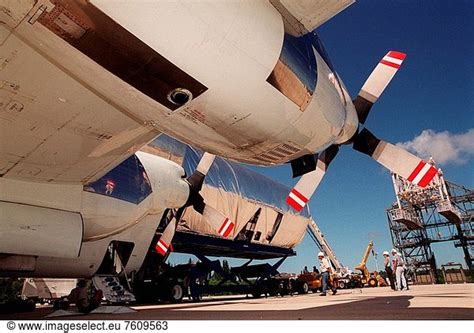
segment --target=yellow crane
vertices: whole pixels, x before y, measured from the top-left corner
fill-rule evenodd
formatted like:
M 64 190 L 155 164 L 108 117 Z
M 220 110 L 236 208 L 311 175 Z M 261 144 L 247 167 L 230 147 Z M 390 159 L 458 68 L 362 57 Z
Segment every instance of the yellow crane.
M 375 272 L 371 274 L 368 270 L 366 265 L 368 260 L 369 255 L 373 248 L 373 241 L 370 241 L 368 245 L 361 261 L 355 268 L 356 270 L 360 270 L 362 274 L 361 284 L 367 285 L 366 284 L 370 287 L 383 286 L 387 285 L 383 278 L 377 273 L 379 272 Z

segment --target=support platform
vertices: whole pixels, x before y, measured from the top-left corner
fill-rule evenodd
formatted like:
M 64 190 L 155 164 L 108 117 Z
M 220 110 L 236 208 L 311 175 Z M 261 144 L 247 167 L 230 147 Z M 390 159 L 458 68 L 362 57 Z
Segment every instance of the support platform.
M 192 254 L 197 254 L 205 256 L 211 256 L 261 260 L 294 256 L 297 254 L 293 249 L 260 244 L 251 242 L 220 238 L 191 232 L 177 231 L 173 239 L 173 246 L 174 252 Z

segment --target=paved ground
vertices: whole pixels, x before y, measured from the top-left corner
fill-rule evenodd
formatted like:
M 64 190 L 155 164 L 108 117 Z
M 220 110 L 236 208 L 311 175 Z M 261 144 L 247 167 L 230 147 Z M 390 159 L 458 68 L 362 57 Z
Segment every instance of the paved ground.
M 105 314 L 93 314 L 70 317 L 61 317 L 57 319 L 128 319 L 207 320 L 223 320 L 228 319 L 241 320 L 271 319 L 269 320 L 328 319 L 340 320 L 345 319 L 474 319 L 474 284 L 462 284 L 460 285 L 443 285 L 413 286 L 409 291 L 395 292 L 388 288 L 369 288 L 350 290 L 340 290 L 337 295 L 321 297 L 317 294 L 297 295 L 293 296 L 264 298 L 259 299 L 240 297 L 215 297 L 199 303 L 185 302 L 181 304 L 167 304 L 132 306 L 137 312 L 117 315 Z M 32 313 L 27 313 L 8 315 L 0 315 L 0 319 L 41 319 L 53 310 L 50 308 L 41 308 Z

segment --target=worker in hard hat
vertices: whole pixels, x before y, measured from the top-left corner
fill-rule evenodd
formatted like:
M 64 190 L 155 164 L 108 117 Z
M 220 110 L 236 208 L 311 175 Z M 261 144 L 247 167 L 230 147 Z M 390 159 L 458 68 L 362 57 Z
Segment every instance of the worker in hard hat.
M 404 272 L 405 270 L 405 264 L 403 259 L 400 254 L 398 254 L 397 250 L 393 249 L 391 251 L 393 259 L 393 272 L 394 270 L 396 276 L 397 288 L 398 290 L 402 290 L 404 289 L 408 290 L 407 282 L 406 281 Z
M 330 280 L 330 275 L 332 272 L 332 268 L 329 261 L 325 256 L 323 252 L 319 252 L 318 254 L 318 258 L 320 263 L 320 271 L 322 275 L 322 291 L 320 295 L 321 296 L 326 296 L 326 291 L 328 287 L 332 289 L 332 294 L 335 295 L 337 291 L 335 287 L 331 285 Z
M 385 271 L 389 280 L 391 288 L 394 290 L 396 290 L 395 282 L 394 280 L 393 271 L 391 265 L 390 255 L 388 251 L 384 251 L 383 253 L 384 261 L 384 265 Z

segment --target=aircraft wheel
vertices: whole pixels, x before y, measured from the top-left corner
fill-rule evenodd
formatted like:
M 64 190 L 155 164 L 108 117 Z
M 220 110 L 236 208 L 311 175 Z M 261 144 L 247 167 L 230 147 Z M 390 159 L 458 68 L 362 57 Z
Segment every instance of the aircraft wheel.
M 180 303 L 182 300 L 184 296 L 184 289 L 182 285 L 176 282 L 176 283 L 171 284 L 169 291 L 169 295 L 168 299 L 173 303 Z
M 262 296 L 263 292 L 263 288 L 262 288 L 258 286 L 256 287 L 254 287 L 251 293 L 254 298 L 260 298 Z
M 253 291 L 252 294 L 253 297 L 256 298 L 260 298 L 262 294 L 258 291 Z

